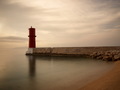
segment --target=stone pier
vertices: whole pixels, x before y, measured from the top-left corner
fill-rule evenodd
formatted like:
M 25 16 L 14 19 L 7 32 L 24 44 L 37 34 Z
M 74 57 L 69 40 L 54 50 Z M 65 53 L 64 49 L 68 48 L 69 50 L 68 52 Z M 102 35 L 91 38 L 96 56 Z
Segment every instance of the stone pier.
M 94 58 L 99 59 L 112 61 L 110 60 L 119 60 L 120 58 L 120 46 L 115 46 L 113 47 L 52 47 L 54 48 L 49 47 L 37 48 L 33 48 L 33 49 L 32 53 L 26 53 L 26 55 L 41 55 L 56 56 L 85 56 Z

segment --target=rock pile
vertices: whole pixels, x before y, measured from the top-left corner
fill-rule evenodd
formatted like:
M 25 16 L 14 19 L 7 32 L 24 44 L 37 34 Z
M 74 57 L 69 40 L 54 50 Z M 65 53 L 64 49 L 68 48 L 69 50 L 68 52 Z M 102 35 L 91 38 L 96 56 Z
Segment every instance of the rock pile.
M 89 56 L 96 59 L 99 59 L 109 61 L 115 61 L 120 60 L 120 50 L 112 50 L 110 51 L 106 51 L 94 52 Z

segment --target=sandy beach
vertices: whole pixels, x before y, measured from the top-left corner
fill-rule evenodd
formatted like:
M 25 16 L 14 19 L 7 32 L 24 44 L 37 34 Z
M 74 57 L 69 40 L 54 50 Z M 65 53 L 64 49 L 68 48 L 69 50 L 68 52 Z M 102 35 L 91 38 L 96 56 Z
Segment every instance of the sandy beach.
M 116 61 L 115 64 L 115 65 L 112 70 L 108 72 L 104 75 L 98 79 L 90 83 L 79 89 L 80 90 L 120 90 L 120 61 Z

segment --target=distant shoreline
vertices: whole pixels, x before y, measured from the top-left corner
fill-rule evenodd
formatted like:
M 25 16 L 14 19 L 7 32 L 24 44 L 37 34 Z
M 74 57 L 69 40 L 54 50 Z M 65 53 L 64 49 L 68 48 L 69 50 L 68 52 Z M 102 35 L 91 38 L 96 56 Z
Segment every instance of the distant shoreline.
M 80 90 L 120 90 L 120 61 L 116 61 L 115 64 L 115 65 L 112 70 L 107 73 L 98 79 L 86 85 L 79 89 Z

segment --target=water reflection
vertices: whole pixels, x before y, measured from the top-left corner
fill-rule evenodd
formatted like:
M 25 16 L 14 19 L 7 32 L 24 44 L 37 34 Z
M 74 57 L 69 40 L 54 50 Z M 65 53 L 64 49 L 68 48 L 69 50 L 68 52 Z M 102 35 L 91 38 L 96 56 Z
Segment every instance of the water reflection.
M 109 63 L 102 61 L 95 60 L 87 58 L 77 57 L 60 57 L 34 56 L 26 56 L 23 54 L 25 50 L 18 49 L 20 50 L 17 51 L 12 49 L 10 50 L 7 49 L 7 50 L 1 52 L 0 54 L 1 58 L 0 65 L 0 90 L 77 90 L 85 84 L 88 83 L 96 78 L 100 77 L 101 75 L 112 68 L 113 65 L 114 67 L 113 63 Z M 12 54 L 11 52 L 12 50 Z
M 40 56 L 34 56 L 30 55 L 32 56 L 27 56 L 29 64 L 29 75 L 28 82 L 29 80 L 28 89 L 25 90 L 76 90 L 81 87 L 86 83 L 88 83 L 93 80 L 99 77 L 100 77 L 101 73 L 105 73 L 103 71 L 110 69 L 111 65 L 108 63 L 102 61 L 94 60 L 89 58 L 71 57 L 62 57 Z M 52 82 L 54 83 L 51 83 Z
M 28 57 L 29 65 L 29 75 L 32 77 L 34 77 L 36 72 L 36 58 L 34 56 L 30 55 L 31 56 L 26 56 Z

